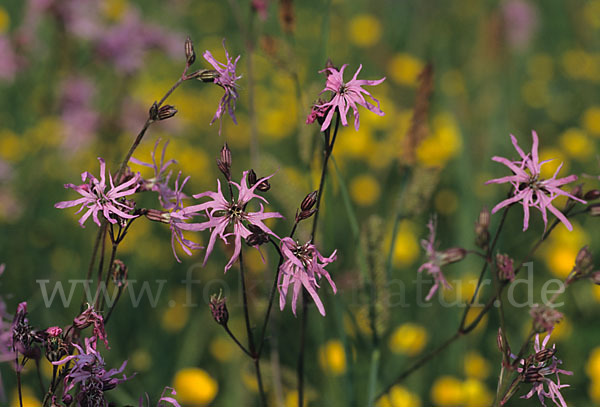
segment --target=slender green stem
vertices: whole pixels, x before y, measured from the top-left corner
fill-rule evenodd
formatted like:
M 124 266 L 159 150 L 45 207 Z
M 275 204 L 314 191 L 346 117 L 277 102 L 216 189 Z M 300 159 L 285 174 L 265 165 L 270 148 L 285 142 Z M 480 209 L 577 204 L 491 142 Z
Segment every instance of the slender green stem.
M 270 241 L 277 251 L 280 257 L 270 293 L 269 300 L 264 320 L 258 345 L 257 357 L 260 358 L 263 348 L 266 332 L 267 327 L 275 296 L 277 289 L 277 285 L 279 277 L 280 272 L 280 268 L 283 262 L 283 256 L 279 247 L 273 238 L 269 237 L 269 241 Z

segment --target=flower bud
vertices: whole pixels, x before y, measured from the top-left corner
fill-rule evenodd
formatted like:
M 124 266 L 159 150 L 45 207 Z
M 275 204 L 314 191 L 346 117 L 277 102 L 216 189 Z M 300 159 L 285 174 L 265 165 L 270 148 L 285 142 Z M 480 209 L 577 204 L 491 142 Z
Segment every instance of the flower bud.
M 204 82 L 214 82 L 215 79 L 220 77 L 220 73 L 218 71 L 214 70 L 199 70 L 191 75 L 191 77 L 194 77 Z
M 303 211 L 308 211 L 313 208 L 317 201 L 318 193 L 319 192 L 315 190 L 307 195 L 306 196 L 301 203 L 300 208 Z
M 147 209 L 145 215 L 149 220 L 168 224 L 170 223 L 170 213 L 154 209 Z
M 441 261 L 440 266 L 446 265 L 460 261 L 465 258 L 467 252 L 464 248 L 457 247 L 451 248 L 446 250 L 441 253 Z
M 576 197 L 581 199 L 582 197 L 583 199 L 583 185 L 581 184 L 577 184 L 579 185 L 574 186 L 572 190 L 571 189 L 571 194 Z M 571 198 L 570 200 L 572 201 Z
M 117 287 L 122 287 L 126 284 L 127 280 L 128 268 L 121 259 L 115 259 L 113 263 L 112 272 L 112 278 L 113 284 Z
M 232 162 L 232 158 L 230 149 L 228 147 L 227 143 L 225 143 L 220 152 L 220 156 L 217 160 L 217 166 L 224 175 L 229 182 L 231 179 L 231 171 L 230 173 Z
M 600 204 L 593 204 L 595 205 L 590 205 L 588 208 L 589 211 L 591 216 L 600 216 Z
M 165 120 L 170 118 L 174 116 L 178 112 L 176 108 L 174 106 L 170 105 L 164 105 L 158 110 L 157 117 L 158 120 Z
M 490 211 L 484 206 L 479 215 L 477 220 L 475 223 L 475 242 L 478 247 L 482 248 L 486 248 L 489 242 L 490 236 L 489 232 L 489 228 L 491 216 Z
M 296 223 L 309 218 L 315 213 L 316 213 L 316 209 L 310 209 L 312 210 L 302 211 L 298 211 L 297 210 L 295 219 Z
M 576 257 L 575 264 L 576 269 L 580 271 L 583 275 L 587 275 L 592 272 L 593 265 L 593 261 L 592 254 L 589 250 L 587 245 L 581 248 Z
M 222 297 L 222 291 L 220 291 L 218 295 L 214 294 L 211 296 L 209 304 L 214 320 L 219 324 L 224 326 L 227 325 L 229 316 L 228 311 L 226 305 L 226 298 Z
M 267 192 L 270 188 L 270 183 L 265 179 L 261 181 L 257 176 L 253 169 L 252 168 L 249 172 L 248 177 L 249 186 L 252 187 L 258 182 L 258 184 L 256 188 L 257 189 L 262 192 Z
M 600 190 L 594 189 L 589 191 L 585 194 L 583 199 L 587 201 L 592 201 L 597 199 L 600 198 Z
M 247 228 L 250 230 L 251 234 L 246 237 L 246 243 L 251 246 L 256 246 L 261 245 L 268 242 L 269 238 L 268 234 L 259 227 L 250 223 Z
M 73 401 L 73 396 L 67 393 L 68 394 L 63 395 L 63 396 L 62 400 L 65 405 L 69 406 Z
M 514 262 L 512 258 L 505 254 L 498 253 L 496 257 L 496 263 L 498 271 L 498 276 L 500 281 L 513 281 L 515 277 L 514 266 Z
M 186 58 L 186 62 L 188 67 L 192 65 L 195 62 L 196 56 L 194 49 L 193 44 L 189 36 L 186 39 L 184 47 L 185 51 Z
M 545 305 L 540 305 L 542 306 L 536 304 L 531 308 L 530 313 L 533 319 L 533 327 L 536 333 L 548 332 L 563 318 L 563 314 L 555 309 Z
M 600 285 L 600 271 L 596 271 L 591 274 L 590 278 L 594 284 L 599 285 Z

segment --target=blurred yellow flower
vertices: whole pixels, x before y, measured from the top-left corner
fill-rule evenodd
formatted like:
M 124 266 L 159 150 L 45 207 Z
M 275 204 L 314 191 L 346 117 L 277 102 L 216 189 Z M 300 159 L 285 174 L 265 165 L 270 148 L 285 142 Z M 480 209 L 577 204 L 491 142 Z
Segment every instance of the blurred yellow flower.
M 234 357 L 236 349 L 237 349 L 229 337 L 219 336 L 212 340 L 209 347 L 212 356 L 216 359 L 221 362 L 226 362 L 230 360 Z
M 464 400 L 464 407 L 474 407 L 489 406 L 493 404 L 494 398 L 493 394 L 489 391 L 483 383 L 477 380 L 473 379 L 467 379 L 462 385 L 462 389 Z
M 105 17 L 111 20 L 116 21 L 120 20 L 123 16 L 126 10 L 127 10 L 128 4 L 127 0 L 106 0 L 101 3 L 102 7 L 102 11 Z
M 342 374 L 346 371 L 346 357 L 343 345 L 340 340 L 329 340 L 319 348 L 319 360 L 321 368 L 325 371 L 335 376 Z
M 600 28 L 600 0 L 593 0 L 588 2 L 584 3 L 581 13 L 582 16 L 592 28 L 596 29 Z
M 198 368 L 184 368 L 177 372 L 174 379 L 173 386 L 177 392 L 177 400 L 182 404 L 187 404 L 195 406 L 202 406 L 207 405 L 213 401 L 218 392 L 218 382 L 210 376 L 205 370 Z
M 418 77 L 422 70 L 424 65 L 422 61 L 414 56 L 406 53 L 397 53 L 390 61 L 388 65 L 388 71 L 390 76 L 393 81 L 399 84 L 409 86 L 416 86 L 418 83 Z
M 463 74 L 458 70 L 449 70 L 451 71 L 444 72 L 441 77 L 441 91 L 451 96 L 457 96 L 466 93 L 466 87 Z
M 572 329 L 572 325 L 567 317 L 563 316 L 559 323 L 556 324 L 554 329 L 552 332 L 552 339 L 556 341 L 567 339 L 571 335 Z
M 390 389 L 390 391 L 377 402 L 376 407 L 421 407 L 421 401 L 418 395 L 409 391 L 408 389 L 402 386 L 396 385 Z
M 375 16 L 366 14 L 360 14 L 351 19 L 349 26 L 350 31 L 349 33 L 351 42 L 360 47 L 367 47 L 372 46 L 380 40 L 381 36 L 381 25 Z
M 185 325 L 189 318 L 189 307 L 184 306 L 188 299 L 187 296 L 186 289 L 182 288 L 176 290 L 172 296 L 174 298 L 169 301 L 168 306 L 162 314 L 161 325 L 168 332 L 179 332 Z
M 389 339 L 389 348 L 395 353 L 406 354 L 410 356 L 414 356 L 422 351 L 426 344 L 428 339 L 428 335 L 426 329 L 420 325 L 412 323 L 406 323 L 397 327 Z
M 436 211 L 441 214 L 445 215 L 449 215 L 455 212 L 458 206 L 458 198 L 456 194 L 453 190 L 447 189 L 440 189 L 435 196 L 434 200 Z
M 36 397 L 35 392 L 28 386 L 24 385 L 21 387 L 22 395 L 22 403 L 23 407 L 42 407 L 42 402 Z M 13 392 L 12 397 L 11 406 L 18 406 L 20 405 L 19 401 L 18 390 L 16 387 Z
M 469 351 L 464 358 L 464 372 L 467 377 L 482 380 L 486 379 L 489 375 L 490 371 L 490 365 L 488 361 L 479 353 L 475 351 Z
M 589 391 L 589 395 L 592 401 L 593 401 L 598 404 L 599 402 L 600 404 L 600 380 L 592 380 L 590 384 Z
M 10 17 L 6 10 L 2 7 L 0 7 L 0 34 L 3 34 L 7 32 L 10 25 Z
M 361 206 L 369 206 L 378 201 L 381 191 L 378 181 L 373 176 L 366 174 L 360 175 L 352 179 L 350 183 L 350 194 L 355 203 Z
M 470 324 L 474 322 L 479 315 L 483 307 L 477 307 L 473 306 L 468 310 L 467 315 L 465 321 L 465 327 L 469 326 Z M 484 330 L 487 323 L 488 315 L 489 314 L 485 314 L 480 320 L 472 332 L 474 333 L 478 333 Z
M 599 381 L 600 375 L 600 346 L 594 348 L 591 352 L 586 365 L 586 373 L 592 380 Z
M 20 160 L 24 154 L 26 150 L 26 145 L 24 142 L 25 140 L 12 131 L 7 129 L 2 129 L 4 130 L 0 130 L 0 158 L 9 162 L 14 163 Z
M 583 114 L 582 120 L 582 124 L 585 130 L 591 134 L 595 136 L 600 136 L 600 106 L 592 106 L 587 109 Z
M 598 285 L 594 285 L 592 288 L 592 292 L 595 300 L 598 302 L 600 302 L 600 286 Z
M 568 276 L 574 265 L 575 259 L 578 252 L 578 249 L 566 246 L 553 246 L 549 251 L 545 260 L 551 272 L 556 276 L 562 279 Z
M 534 108 L 541 108 L 547 105 L 550 101 L 550 94 L 547 82 L 537 78 L 528 81 L 524 83 L 521 89 L 522 96 L 525 102 L 530 106 Z
M 572 49 L 564 52 L 561 58 L 563 68 L 568 77 L 575 79 L 581 79 L 592 78 L 595 70 L 593 58 L 583 50 Z
M 440 113 L 434 117 L 432 124 L 432 134 L 421 143 L 417 150 L 417 157 L 420 163 L 427 166 L 444 166 L 449 159 L 457 155 L 460 151 L 462 144 L 461 134 L 455 119 L 450 113 Z
M 570 128 L 563 132 L 560 138 L 560 143 L 562 150 L 566 152 L 570 156 L 579 159 L 584 159 L 590 157 L 593 153 L 595 149 L 593 145 L 583 130 L 576 128 Z
M 561 171 L 558 175 L 558 177 L 563 177 L 567 175 L 569 164 L 564 153 L 560 150 L 556 148 L 545 148 L 540 150 L 539 155 L 539 161 L 553 160 L 543 165 L 540 172 L 542 178 L 551 178 L 560 164 L 563 163 Z
M 546 81 L 552 79 L 554 72 L 553 60 L 551 56 L 547 54 L 538 53 L 530 57 L 527 62 L 527 70 L 530 77 L 535 78 L 539 80 Z
M 285 398 L 285 407 L 298 407 L 298 392 L 295 390 L 293 390 L 286 393 Z M 307 407 L 308 403 L 307 396 L 305 393 L 303 401 L 303 406 Z
M 132 353 L 130 358 L 131 364 L 132 369 L 137 372 L 143 372 L 148 370 L 152 365 L 152 357 L 149 352 L 143 349 L 137 349 Z
M 414 223 L 408 220 L 404 220 L 400 223 L 394 246 L 393 261 L 395 267 L 401 267 L 412 264 L 416 260 L 419 255 L 420 248 Z M 385 245 L 389 247 L 390 242 Z
M 462 389 L 462 384 L 460 380 L 451 376 L 441 376 L 434 382 L 430 392 L 431 399 L 434 405 L 441 407 L 455 407 L 463 405 L 465 398 Z

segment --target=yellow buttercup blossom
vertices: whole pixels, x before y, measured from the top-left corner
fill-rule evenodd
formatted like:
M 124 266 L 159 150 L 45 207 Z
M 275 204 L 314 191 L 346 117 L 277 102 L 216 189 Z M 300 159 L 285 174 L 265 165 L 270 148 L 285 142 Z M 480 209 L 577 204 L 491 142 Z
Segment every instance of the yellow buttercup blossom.
M 473 379 L 467 379 L 462 385 L 462 389 L 464 400 L 464 407 L 474 407 L 489 406 L 493 404 L 494 398 L 493 394 L 489 391 L 483 383 L 477 380 Z
M 396 329 L 391 336 L 389 342 L 389 346 L 393 353 L 397 353 L 406 354 L 410 356 L 413 356 L 421 352 L 426 345 L 428 337 L 426 329 L 420 325 L 412 323 L 405 323 L 396 328 Z
M 226 362 L 232 359 L 235 355 L 237 349 L 229 337 L 222 336 L 218 336 L 213 340 L 212 340 L 209 347 L 211 353 L 214 358 L 221 362 Z
M 418 84 L 418 77 L 422 70 L 424 65 L 422 61 L 416 57 L 406 53 L 397 53 L 390 61 L 388 65 L 388 71 L 390 76 L 393 81 L 399 84 L 413 87 Z
M 455 156 L 459 153 L 462 146 L 461 134 L 455 119 L 450 113 L 440 113 L 434 117 L 432 124 L 432 134 L 421 143 L 417 150 L 417 157 L 420 163 L 427 166 L 443 166 L 451 158 Z
M 600 403 L 600 380 L 593 380 L 590 385 L 589 390 L 589 395 L 592 401 L 596 403 Z
M 597 380 L 600 376 L 600 346 L 594 348 L 591 352 L 586 365 L 586 372 L 588 376 L 592 379 L 596 379 Z
M 102 7 L 102 11 L 105 16 L 110 20 L 119 21 L 123 16 L 126 10 L 128 5 L 127 0 L 107 0 L 101 3 Z
M 600 106 L 592 106 L 587 109 L 583 114 L 582 119 L 582 124 L 585 130 L 591 134 L 595 136 L 600 136 Z
M 382 31 L 381 24 L 374 15 L 362 14 L 355 17 L 350 21 L 349 28 L 350 39 L 352 43 L 361 47 L 368 47 L 374 45 L 380 40 Z
M 187 404 L 197 406 L 202 406 L 210 404 L 214 399 L 218 392 L 218 382 L 210 376 L 205 370 L 198 368 L 184 368 L 177 372 L 174 379 L 173 386 L 177 392 L 177 400 L 182 404 Z
M 556 170 L 561 163 L 563 164 L 561 171 L 558 175 L 558 177 L 564 177 L 568 169 L 569 165 L 564 154 L 561 150 L 554 148 L 546 148 L 540 150 L 539 154 L 539 158 L 540 162 L 547 160 L 553 160 L 541 166 L 541 172 L 540 170 L 541 177 L 546 179 L 551 178 L 554 174 Z
M 373 176 L 366 174 L 360 175 L 352 179 L 350 183 L 350 194 L 354 202 L 361 206 L 369 206 L 378 201 L 381 193 L 381 190 L 378 182 Z
M 402 386 L 396 385 L 390 389 L 390 391 L 377 402 L 376 407 L 421 407 L 421 401 L 418 395 L 409 391 L 408 389 Z
M 393 250 L 393 263 L 395 267 L 400 267 L 412 264 L 416 260 L 419 255 L 420 249 L 418 238 L 416 234 L 416 227 L 412 221 L 405 220 L 400 223 Z M 388 239 L 387 248 L 390 244 Z
M 571 128 L 564 131 L 560 137 L 560 143 L 562 150 L 566 152 L 571 157 L 579 159 L 584 159 L 590 157 L 593 153 L 595 149 L 593 145 L 583 130 L 576 128 Z
M 3 34 L 7 32 L 10 25 L 10 17 L 6 10 L 2 7 L 0 7 L 0 34 Z
M 338 340 L 330 340 L 320 347 L 319 352 L 319 361 L 322 369 L 327 372 L 335 376 L 344 373 L 346 370 L 346 354 L 342 343 Z
M 435 406 L 442 407 L 453 407 L 462 406 L 465 398 L 462 389 L 462 384 L 460 380 L 452 376 L 440 376 L 434 383 L 430 391 L 430 397 Z
M 566 246 L 556 246 L 551 249 L 546 257 L 546 262 L 551 272 L 556 276 L 562 279 L 568 276 L 574 265 L 576 256 L 578 252 L 578 249 Z
M 486 379 L 489 375 L 491 369 L 489 363 L 482 355 L 475 351 L 470 351 L 465 355 L 464 360 L 464 372 L 467 377 L 482 380 Z

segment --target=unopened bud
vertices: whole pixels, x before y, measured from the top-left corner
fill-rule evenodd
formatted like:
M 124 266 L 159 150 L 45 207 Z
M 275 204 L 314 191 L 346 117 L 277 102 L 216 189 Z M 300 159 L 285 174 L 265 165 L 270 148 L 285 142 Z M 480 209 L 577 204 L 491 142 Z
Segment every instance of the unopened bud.
M 252 168 L 249 172 L 248 177 L 248 182 L 250 187 L 252 187 L 258 183 L 256 187 L 259 191 L 264 192 L 268 191 L 270 188 L 270 183 L 265 179 L 259 179 L 253 169 Z
M 475 242 L 478 247 L 483 248 L 487 247 L 490 238 L 489 229 L 491 214 L 487 207 L 484 207 L 479 214 L 477 221 L 475 223 Z
M 229 182 L 231 179 L 231 171 L 230 173 L 232 162 L 232 158 L 230 149 L 228 147 L 227 143 L 225 143 L 220 152 L 220 157 L 216 160 L 218 168 L 224 175 Z
M 68 354 L 68 346 L 65 342 L 62 337 L 62 329 L 59 327 L 51 327 L 46 329 L 45 350 L 45 354 L 47 359 L 51 362 L 55 362 L 60 360 Z
M 121 287 L 126 285 L 127 280 L 128 268 L 121 259 L 115 259 L 113 263 L 112 272 L 112 278 L 113 282 L 116 287 Z
M 185 47 L 185 52 L 187 65 L 188 67 L 192 65 L 195 62 L 196 56 L 194 49 L 193 44 L 189 36 L 186 39 L 184 49 Z
M 507 366 L 511 365 L 510 364 L 510 358 L 511 350 L 509 344 L 506 342 L 504 334 L 501 327 L 498 328 L 497 341 L 497 345 L 499 350 L 503 356 L 503 364 Z
M 67 393 L 68 394 L 63 395 L 62 400 L 65 405 L 69 406 L 73 401 L 73 396 Z
M 251 246 L 258 246 L 268 242 L 269 241 L 269 237 L 267 233 L 263 231 L 260 227 L 249 223 L 248 228 L 250 230 L 251 234 L 246 237 L 246 243 Z
M 464 248 L 457 247 L 451 248 L 446 250 L 442 252 L 441 259 L 441 266 L 453 263 L 460 261 L 465 258 L 467 252 Z
M 333 63 L 331 59 L 332 58 L 328 58 L 327 62 L 326 60 L 325 68 L 328 69 L 337 69 Z M 326 71 L 326 75 L 328 76 L 330 75 L 329 71 Z
M 496 263 L 498 271 L 498 276 L 501 281 L 513 281 L 515 277 L 514 266 L 514 262 L 512 258 L 505 254 L 498 253 L 496 257 Z
M 540 372 L 541 368 L 542 367 L 530 366 L 526 369 L 526 371 L 522 373 L 523 381 L 527 383 L 531 383 L 542 382 L 544 378 L 543 374 Z
M 302 211 L 297 211 L 296 214 L 296 223 L 309 218 L 318 210 L 315 209 L 310 209 L 312 210 Z
M 592 272 L 593 266 L 593 259 L 592 254 L 589 250 L 587 245 L 581 248 L 576 257 L 575 263 L 575 267 L 578 273 L 582 274 L 582 276 L 586 276 Z
M 593 204 L 595 205 L 590 205 L 588 208 L 589 211 L 591 216 L 600 216 L 600 204 Z
M 157 120 L 165 120 L 170 118 L 174 116 L 178 112 L 176 108 L 174 106 L 170 105 L 165 105 L 159 108 L 157 115 Z
M 307 195 L 306 196 L 301 203 L 300 207 L 301 211 L 307 211 L 311 210 L 314 206 L 316 204 L 318 195 L 318 191 L 315 190 Z
M 583 199 L 583 186 L 582 184 L 578 184 L 571 190 L 571 194 L 576 197 L 581 199 L 582 197 Z
M 158 105 L 156 101 L 152 104 L 152 105 L 149 110 L 149 118 L 153 121 L 159 120 L 158 119 Z
M 220 73 L 218 71 L 214 70 L 200 70 L 191 75 L 204 82 L 213 82 L 216 78 L 220 77 Z
M 166 212 L 154 209 L 147 209 L 145 215 L 149 220 L 168 224 L 170 223 L 170 216 L 169 212 Z
M 536 353 L 533 358 L 534 362 L 541 363 L 543 363 L 549 360 L 553 357 L 556 352 L 556 348 L 545 348 Z
M 594 189 L 589 191 L 585 194 L 583 199 L 587 201 L 592 201 L 597 199 L 600 198 L 600 190 Z
M 209 304 L 213 317 L 216 322 L 221 325 L 227 325 L 229 316 L 228 311 L 226 305 L 226 298 L 222 297 L 222 291 L 220 291 L 218 295 L 214 294 L 211 296 Z

